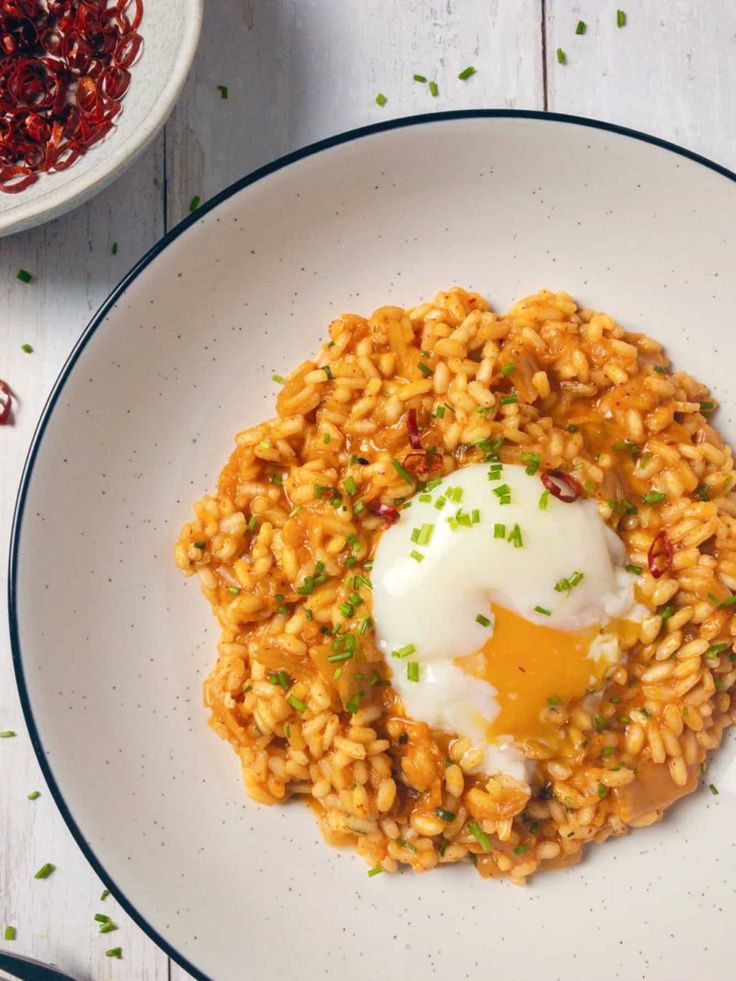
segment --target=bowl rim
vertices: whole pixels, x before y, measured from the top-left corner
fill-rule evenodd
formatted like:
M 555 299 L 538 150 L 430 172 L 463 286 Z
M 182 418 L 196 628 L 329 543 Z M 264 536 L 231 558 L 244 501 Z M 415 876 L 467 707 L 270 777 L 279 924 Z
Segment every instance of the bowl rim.
M 336 147 L 377 134 L 413 126 L 469 119 L 527 119 L 545 123 L 582 126 L 644 142 L 686 158 L 736 183 L 736 173 L 700 154 L 659 137 L 616 124 L 581 116 L 532 110 L 498 109 L 470 109 L 410 115 L 353 129 L 310 144 L 282 156 L 235 181 L 178 223 L 131 268 L 93 315 L 63 366 L 46 402 L 34 432 L 24 465 L 16 501 L 10 537 L 8 572 L 8 615 L 12 658 L 22 712 L 36 757 L 53 799 L 65 823 L 86 860 L 128 915 L 160 949 L 198 981 L 214 981 L 167 941 L 141 913 L 110 876 L 88 842 L 67 805 L 42 744 L 31 706 L 23 665 L 18 614 L 18 569 L 25 504 L 35 465 L 47 426 L 66 383 L 89 340 L 104 323 L 108 313 L 138 276 L 168 247 L 202 217 L 245 188 L 303 159 L 315 156 Z
M 39 196 L 25 201 L 20 198 L 9 196 L 7 208 L 0 208 L 0 237 L 19 232 L 53 219 L 81 205 L 114 180 L 146 149 L 165 123 L 176 102 L 188 75 L 196 52 L 202 28 L 204 0 L 181 0 L 184 9 L 183 13 L 184 29 L 173 70 L 155 99 L 143 123 L 126 139 L 115 145 L 114 140 L 115 129 L 109 136 L 114 137 L 110 144 L 113 148 L 109 154 L 101 154 L 88 171 L 79 175 L 72 169 L 67 180 L 52 184 Z

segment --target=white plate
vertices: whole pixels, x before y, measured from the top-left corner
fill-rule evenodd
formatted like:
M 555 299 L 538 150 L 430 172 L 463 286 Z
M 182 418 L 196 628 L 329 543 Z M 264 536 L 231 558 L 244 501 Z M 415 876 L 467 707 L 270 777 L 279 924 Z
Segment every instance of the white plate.
M 366 312 L 386 301 L 410 305 L 454 283 L 482 291 L 498 309 L 542 286 L 565 290 L 666 342 L 674 361 L 712 384 L 725 405 L 717 421 L 733 440 L 733 312 L 736 308 L 736 177 L 698 158 L 635 134 L 575 119 L 501 112 L 422 117 L 364 130 L 294 155 L 243 181 L 186 221 L 136 267 L 94 319 L 63 372 L 38 429 L 21 490 L 10 576 L 14 653 L 28 724 L 58 804 L 87 856 L 124 905 L 161 945 L 198 977 L 274 979 L 289 977 L 399 980 L 419 977 L 523 979 L 724 979 L 736 946 L 731 914 L 736 878 L 736 763 L 730 742 L 707 778 L 721 789 L 717 798 L 704 789 L 674 809 L 663 823 L 592 849 L 582 866 L 540 875 L 525 889 L 481 879 L 468 867 L 368 879 L 361 859 L 323 845 L 312 816 L 303 805 L 265 810 L 246 799 L 233 751 L 208 731 L 199 687 L 214 658 L 215 630 L 195 580 L 185 583 L 172 565 L 172 544 L 193 500 L 213 485 L 237 430 L 272 413 L 275 390 L 271 378 L 314 350 L 331 317 L 344 309 Z
M 143 40 L 142 52 L 131 70 L 131 84 L 122 103 L 122 110 L 108 136 L 86 153 L 67 170 L 41 175 L 36 183 L 16 194 L 0 194 L 0 237 L 29 228 L 56 217 L 83 203 L 118 177 L 155 137 L 171 111 L 187 76 L 197 47 L 202 21 L 203 0 L 146 0 L 140 30 Z

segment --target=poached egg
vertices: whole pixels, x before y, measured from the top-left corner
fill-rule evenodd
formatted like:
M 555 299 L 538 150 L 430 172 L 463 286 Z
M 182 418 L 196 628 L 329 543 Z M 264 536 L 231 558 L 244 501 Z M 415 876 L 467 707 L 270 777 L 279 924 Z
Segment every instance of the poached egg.
M 381 536 L 373 566 L 373 608 L 377 642 L 393 672 L 392 684 L 402 700 L 407 715 L 453 735 L 469 738 L 475 746 L 486 749 L 481 771 L 528 779 L 529 771 L 524 745 L 540 741 L 558 750 L 559 732 L 545 717 L 545 709 L 599 687 L 620 660 L 627 621 L 640 621 L 643 612 L 634 599 L 635 577 L 627 571 L 624 545 L 602 519 L 594 501 L 581 499 L 566 504 L 547 492 L 538 477 L 517 465 L 478 462 L 431 483 Z

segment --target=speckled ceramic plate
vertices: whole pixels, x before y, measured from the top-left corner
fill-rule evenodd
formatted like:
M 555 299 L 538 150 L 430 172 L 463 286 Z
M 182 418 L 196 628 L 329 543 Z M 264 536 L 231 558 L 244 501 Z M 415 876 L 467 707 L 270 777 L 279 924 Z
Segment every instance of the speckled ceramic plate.
M 323 845 L 312 816 L 302 805 L 269 810 L 248 802 L 233 752 L 208 731 L 199 686 L 214 657 L 215 630 L 195 582 L 184 582 L 172 563 L 172 543 L 193 499 L 212 486 L 236 431 L 271 413 L 275 393 L 271 378 L 313 350 L 332 315 L 347 309 L 365 312 L 388 300 L 407 306 L 455 282 L 483 292 L 499 307 L 542 286 L 566 290 L 665 341 L 674 360 L 711 383 L 724 404 L 719 424 L 733 438 L 733 312 L 736 307 L 736 177 L 711 163 L 637 134 L 570 118 L 489 112 L 426 117 L 363 130 L 296 154 L 238 183 L 183 223 L 132 271 L 91 323 L 62 373 L 39 426 L 20 491 L 10 579 L 13 646 L 21 694 L 39 758 L 62 811 L 83 850 L 124 906 L 164 948 L 199 978 L 274 980 L 289 977 L 395 981 L 423 977 L 520 979 L 726 979 L 736 948 L 732 919 L 736 870 L 736 763 L 731 742 L 720 752 L 712 777 L 721 794 L 698 793 L 674 808 L 663 823 L 592 849 L 581 867 L 540 875 L 525 889 L 479 878 L 467 867 L 368 879 L 362 860 Z

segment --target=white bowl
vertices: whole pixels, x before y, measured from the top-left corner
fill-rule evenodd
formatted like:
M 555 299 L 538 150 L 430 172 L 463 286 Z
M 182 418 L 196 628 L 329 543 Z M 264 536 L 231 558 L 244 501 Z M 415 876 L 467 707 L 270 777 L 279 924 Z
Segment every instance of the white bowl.
M 525 889 L 479 878 L 470 866 L 368 879 L 362 859 L 325 845 L 306 806 L 262 808 L 246 798 L 235 754 L 208 729 L 199 684 L 215 658 L 216 625 L 194 579 L 185 582 L 173 565 L 173 543 L 194 499 L 213 486 L 238 430 L 272 414 L 276 387 L 271 379 L 314 351 L 330 320 L 346 309 L 367 313 L 380 303 L 414 304 L 455 283 L 480 290 L 499 308 L 542 286 L 563 289 L 664 341 L 674 362 L 711 383 L 723 406 L 716 423 L 735 441 L 732 322 L 736 301 L 736 176 L 651 139 L 579 120 L 505 112 L 454 114 L 385 124 L 302 151 L 239 183 L 179 225 L 116 290 L 86 330 L 51 396 L 32 448 L 19 499 L 10 580 L 11 637 L 26 719 L 51 790 L 81 848 L 124 906 L 160 944 L 200 979 L 318 979 L 498 978 L 504 981 L 726 978 L 736 950 L 732 920 L 736 860 L 733 827 L 736 787 L 735 741 L 727 739 L 705 779 L 719 786 L 719 797 L 702 790 L 674 807 L 664 822 L 591 848 L 579 867 L 541 874 Z M 63 876 L 45 883 L 50 909 L 62 903 Z
M 202 23 L 203 0 L 145 0 L 140 32 L 144 41 L 140 56 L 131 70 L 131 84 L 122 102 L 122 109 L 112 130 L 104 140 L 92 147 L 67 170 L 40 175 L 39 180 L 28 188 L 16 194 L 0 193 L 0 237 L 38 225 L 78 206 L 109 184 L 143 151 L 164 124 L 176 101 L 194 58 Z

